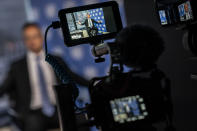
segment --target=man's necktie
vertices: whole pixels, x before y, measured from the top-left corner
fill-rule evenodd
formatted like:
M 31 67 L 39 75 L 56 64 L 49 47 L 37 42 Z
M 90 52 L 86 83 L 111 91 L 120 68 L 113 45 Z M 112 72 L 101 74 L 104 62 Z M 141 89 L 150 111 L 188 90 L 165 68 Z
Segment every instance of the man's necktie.
M 54 112 L 55 112 L 55 108 L 54 107 L 51 103 L 49 97 L 47 89 L 47 85 L 45 79 L 43 71 L 40 64 L 41 60 L 39 56 L 37 56 L 36 61 L 37 62 L 38 76 L 40 88 L 42 103 L 42 111 L 45 115 L 50 117 L 53 116 Z

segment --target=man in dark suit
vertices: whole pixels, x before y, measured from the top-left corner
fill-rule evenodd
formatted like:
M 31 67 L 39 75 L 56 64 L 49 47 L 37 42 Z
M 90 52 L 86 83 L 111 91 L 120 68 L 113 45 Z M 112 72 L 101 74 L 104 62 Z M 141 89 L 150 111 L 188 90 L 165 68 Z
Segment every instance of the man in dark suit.
M 83 25 L 85 25 L 89 36 L 90 37 L 96 36 L 98 33 L 98 29 L 95 25 L 95 23 L 99 24 L 103 23 L 101 21 L 97 21 L 91 18 L 90 14 L 88 13 L 87 12 L 86 17 L 87 17 L 84 22 L 85 23 L 80 23 L 82 22 L 78 21 L 78 24 Z
M 45 55 L 43 49 L 43 38 L 40 27 L 34 23 L 28 23 L 23 26 L 22 32 L 24 43 L 27 49 L 27 53 L 25 57 L 17 61 L 12 64 L 9 72 L 7 78 L 0 89 L 0 96 L 6 93 L 10 96 L 12 102 L 12 106 L 16 113 L 17 114 L 16 119 L 16 124 L 20 127 L 22 131 L 45 131 L 49 128 L 54 128 L 59 127 L 55 96 L 53 90 L 53 85 L 57 84 L 58 80 L 53 70 L 47 62 L 45 62 Z M 74 73 L 65 65 L 65 68 L 70 75 L 80 84 L 87 85 L 87 82 L 82 78 Z

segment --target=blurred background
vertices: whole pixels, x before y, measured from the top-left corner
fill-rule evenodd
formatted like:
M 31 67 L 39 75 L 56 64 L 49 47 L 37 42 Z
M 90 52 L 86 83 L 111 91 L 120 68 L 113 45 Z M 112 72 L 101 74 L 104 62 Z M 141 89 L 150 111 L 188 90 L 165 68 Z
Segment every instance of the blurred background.
M 196 120 L 197 122 L 197 94 L 196 96 L 197 88 L 197 82 L 190 79 L 190 75 L 197 72 L 196 63 L 197 65 L 197 59 L 193 58 L 191 54 L 184 50 L 182 43 L 183 32 L 172 29 L 161 28 L 154 11 L 154 0 L 116 0 L 120 6 L 121 14 L 124 26 L 136 23 L 150 25 L 159 31 L 164 38 L 166 45 L 166 50 L 159 63 L 159 67 L 169 76 L 172 81 L 172 93 L 175 111 L 174 123 L 178 131 L 197 131 Z M 58 20 L 57 14 L 59 9 L 107 1 L 108 0 L 35 0 L 19 0 L 15 1 L 11 0 L 0 0 L 0 22 L 1 20 L 0 29 L 0 84 L 3 82 L 9 69 L 10 64 L 24 55 L 25 51 L 21 38 L 21 26 L 27 21 L 33 21 L 37 22 L 41 25 L 43 33 L 48 25 L 53 21 Z M 94 64 L 94 58 L 91 53 L 89 45 L 82 45 L 70 48 L 69 49 L 64 45 L 61 30 L 50 30 L 48 37 L 49 51 L 54 54 L 61 56 L 65 61 L 69 65 L 70 69 L 82 76 L 88 80 L 96 76 L 104 76 L 108 71 L 110 62 L 108 56 L 106 56 L 106 63 Z M 0 128 L 10 124 L 9 115 L 6 113 L 9 106 L 8 98 L 6 96 L 0 99 Z M 85 102 L 89 102 L 87 87 L 81 87 L 80 99 Z M 4 131 L 1 128 L 0 131 Z

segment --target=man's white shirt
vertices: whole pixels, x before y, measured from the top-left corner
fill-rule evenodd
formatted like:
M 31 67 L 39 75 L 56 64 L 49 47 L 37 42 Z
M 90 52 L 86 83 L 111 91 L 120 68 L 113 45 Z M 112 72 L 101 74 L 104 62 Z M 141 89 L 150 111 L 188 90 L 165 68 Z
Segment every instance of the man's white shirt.
M 88 27 L 92 28 L 93 27 L 93 23 L 91 19 L 92 18 L 88 18 Z
M 53 87 L 56 83 L 56 79 L 55 74 L 50 66 L 45 60 L 45 55 L 43 51 L 42 51 L 38 54 L 36 54 L 30 51 L 28 51 L 27 54 L 27 61 L 29 77 L 31 89 L 31 101 L 30 108 L 33 110 L 42 108 L 42 95 L 40 90 L 39 75 L 37 67 L 37 63 L 36 58 L 38 55 L 40 58 L 40 63 L 39 63 L 43 72 L 45 79 L 45 80 L 47 87 L 48 95 L 51 103 L 54 105 L 56 104 L 55 98 L 55 94 L 53 90 Z

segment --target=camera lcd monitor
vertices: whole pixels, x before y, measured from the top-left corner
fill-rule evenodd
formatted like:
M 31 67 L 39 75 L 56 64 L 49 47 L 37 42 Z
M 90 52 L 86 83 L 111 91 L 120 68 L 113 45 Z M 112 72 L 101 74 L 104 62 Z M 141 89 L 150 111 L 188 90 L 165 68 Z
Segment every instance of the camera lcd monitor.
M 184 3 L 179 5 L 178 8 L 180 17 L 180 21 L 183 21 L 181 22 L 191 20 L 193 19 L 193 14 L 190 1 L 188 1 Z
M 106 7 L 102 8 L 99 8 L 87 10 L 76 12 L 66 14 L 66 18 L 67 18 L 70 35 L 72 40 L 77 39 L 86 38 L 95 36 L 99 35 L 103 35 L 111 33 L 118 31 L 117 30 L 115 23 L 114 15 L 111 7 Z
M 166 14 L 165 10 L 160 10 L 159 12 L 160 20 L 162 25 L 167 25 L 168 23 Z
M 138 95 L 134 96 L 128 97 L 112 100 L 110 102 L 111 107 L 113 116 L 114 117 L 114 121 L 120 123 L 130 122 L 134 121 L 141 120 L 145 119 L 148 114 L 145 103 L 144 104 L 144 99 Z
M 119 31 L 123 28 L 121 19 L 119 9 L 118 3 L 114 1 L 109 1 L 111 2 L 106 2 L 98 4 L 89 5 L 60 10 L 59 15 L 64 36 L 65 44 L 68 46 L 74 46 L 76 45 L 94 42 L 99 42 L 102 40 L 111 39 L 115 37 Z

